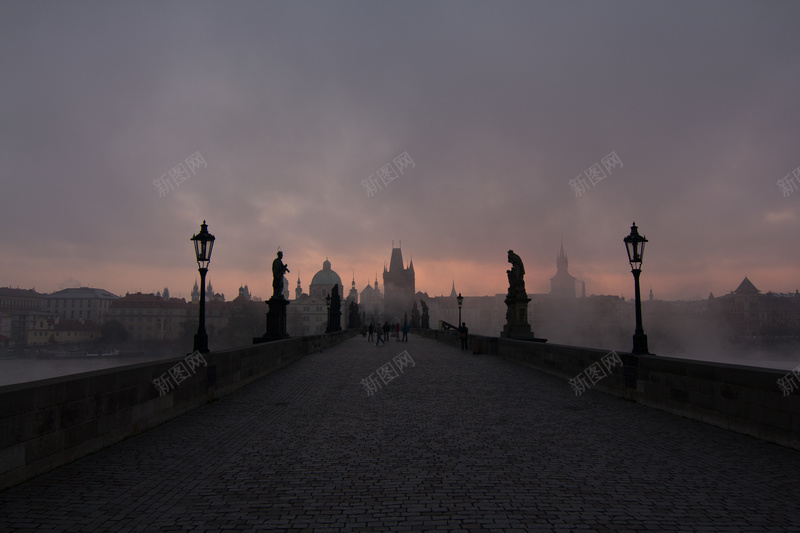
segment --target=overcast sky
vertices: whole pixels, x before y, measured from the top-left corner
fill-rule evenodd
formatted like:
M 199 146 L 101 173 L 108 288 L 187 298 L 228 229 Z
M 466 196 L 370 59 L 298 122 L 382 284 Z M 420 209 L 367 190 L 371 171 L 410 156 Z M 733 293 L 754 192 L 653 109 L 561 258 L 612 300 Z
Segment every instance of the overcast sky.
M 270 265 L 279 246 L 291 271 L 292 296 L 298 273 L 304 289 L 327 256 L 348 290 L 353 274 L 359 291 L 381 274 L 394 242 L 415 265 L 417 288 L 432 295 L 449 294 L 452 281 L 465 296 L 505 293 L 508 248 L 524 260 L 528 293 L 548 292 L 562 238 L 570 261 L 569 272 L 586 283 L 588 294 L 633 295 L 633 281 L 622 241 L 634 220 L 648 240 L 641 281 L 659 299 L 695 298 L 732 291 L 746 275 L 761 291 L 795 292 L 798 280 L 800 191 L 783 193 L 776 182 L 800 166 L 800 1 L 535 1 L 111 2 L 0 1 L 0 7 L 0 285 L 49 292 L 80 283 L 118 293 L 170 289 L 171 295 L 188 297 L 198 271 L 189 239 L 205 219 L 216 240 L 208 279 L 231 300 L 242 283 L 264 299 L 271 293 Z M 371 195 L 363 184 L 384 168 L 398 174 Z M 585 172 L 594 165 L 606 178 L 590 181 Z M 170 176 L 181 163 L 187 173 Z

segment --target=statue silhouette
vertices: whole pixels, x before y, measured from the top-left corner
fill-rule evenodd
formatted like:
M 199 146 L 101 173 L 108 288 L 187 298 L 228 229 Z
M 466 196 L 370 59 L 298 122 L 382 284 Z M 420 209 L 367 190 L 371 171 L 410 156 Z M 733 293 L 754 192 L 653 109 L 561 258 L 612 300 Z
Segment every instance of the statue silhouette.
M 273 279 L 273 298 L 282 298 L 283 284 L 283 275 L 290 272 L 287 265 L 283 265 L 282 259 L 283 255 L 282 251 L 278 251 L 277 256 L 272 265 Z
M 509 283 L 508 298 L 527 298 L 527 295 L 524 282 L 524 266 L 520 257 L 511 250 L 508 250 L 508 261 L 513 266 L 507 272 Z

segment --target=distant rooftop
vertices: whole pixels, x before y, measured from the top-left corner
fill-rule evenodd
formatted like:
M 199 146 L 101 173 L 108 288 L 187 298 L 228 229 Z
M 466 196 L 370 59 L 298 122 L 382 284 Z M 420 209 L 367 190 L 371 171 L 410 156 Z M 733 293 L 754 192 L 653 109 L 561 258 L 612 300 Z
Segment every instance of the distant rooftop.
M 176 308 L 187 309 L 191 308 L 193 304 L 187 302 L 182 298 L 171 298 L 167 301 L 162 297 L 146 293 L 129 293 L 122 297 L 110 303 L 110 309 L 114 310 L 126 308 L 141 309 L 145 308 L 156 309 L 174 309 Z M 207 311 L 214 307 L 215 302 L 208 301 L 206 304 Z
M 5 297 L 35 298 L 40 298 L 44 296 L 43 294 L 39 293 L 34 290 L 30 289 L 24 289 L 5 287 L 0 287 L 0 296 Z
M 118 299 L 118 296 L 104 289 L 85 287 L 79 288 L 68 288 L 44 296 L 47 298 L 71 298 L 94 299 Z
M 761 292 L 759 291 L 746 276 L 739 286 L 734 292 L 737 294 L 748 294 L 752 293 L 756 294 Z

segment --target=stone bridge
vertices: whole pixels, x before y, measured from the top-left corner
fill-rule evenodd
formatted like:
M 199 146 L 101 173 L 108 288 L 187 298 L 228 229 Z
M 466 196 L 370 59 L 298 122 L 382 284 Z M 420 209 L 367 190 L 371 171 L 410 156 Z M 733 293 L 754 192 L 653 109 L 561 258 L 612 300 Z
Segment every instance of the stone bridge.
M 483 355 L 458 350 L 454 336 L 434 339 L 412 334 L 408 343 L 389 342 L 378 347 L 359 336 L 306 348 L 310 353 L 242 387 L 211 398 L 164 423 L 0 492 L 0 531 L 56 530 L 90 532 L 263 530 L 376 531 L 799 531 L 800 451 L 640 404 L 635 392 L 615 396 L 613 388 L 624 389 L 623 367 L 612 368 L 608 377 L 577 395 L 565 375 L 554 375 L 496 355 L 498 340 L 478 339 Z M 6 404 L 0 430 L 14 431 Z M 0 402 L 22 392 L 0 387 Z M 197 376 L 197 388 L 209 387 L 209 375 Z M 585 356 L 587 362 L 600 360 L 600 351 Z M 544 355 L 529 364 L 548 366 Z M 646 363 L 639 361 L 640 390 Z M 207 355 L 210 369 L 220 354 Z M 796 398 L 784 398 L 793 411 Z M 149 402 L 165 401 L 155 392 Z M 510 355 L 522 359 L 523 347 Z

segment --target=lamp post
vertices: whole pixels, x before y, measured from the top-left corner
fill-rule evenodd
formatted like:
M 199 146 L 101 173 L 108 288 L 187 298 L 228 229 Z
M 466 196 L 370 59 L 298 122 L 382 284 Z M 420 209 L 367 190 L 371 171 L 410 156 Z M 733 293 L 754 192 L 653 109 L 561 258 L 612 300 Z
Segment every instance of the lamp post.
M 624 241 L 635 282 L 635 304 L 636 326 L 635 332 L 633 336 L 633 349 L 631 353 L 637 355 L 648 354 L 647 338 L 643 330 L 642 324 L 640 286 L 639 280 L 643 258 L 644 247 L 648 240 L 639 234 L 635 222 L 632 225 L 630 235 L 624 238 Z
M 195 253 L 201 280 L 200 289 L 199 314 L 199 321 L 198 330 L 194 337 L 194 350 L 203 353 L 208 353 L 208 337 L 205 328 L 205 278 L 210 260 L 215 237 L 207 231 L 207 225 L 205 219 L 201 226 L 201 231 L 190 239 L 194 243 Z
M 463 301 L 463 297 L 460 292 L 457 297 L 458 309 L 459 314 L 458 323 L 458 327 L 460 328 L 462 324 L 461 316 L 461 312 Z

